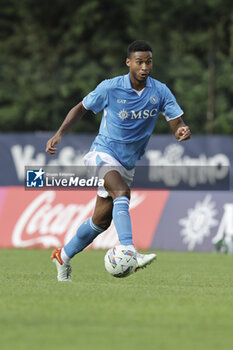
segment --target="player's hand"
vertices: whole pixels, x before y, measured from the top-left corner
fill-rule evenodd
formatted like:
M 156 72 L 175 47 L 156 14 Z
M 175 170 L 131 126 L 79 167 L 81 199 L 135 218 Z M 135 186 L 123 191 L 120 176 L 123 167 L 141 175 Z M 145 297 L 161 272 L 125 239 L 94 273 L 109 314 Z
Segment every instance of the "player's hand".
M 189 139 L 191 137 L 191 133 L 189 127 L 187 126 L 181 126 L 183 127 L 179 127 L 177 130 L 177 136 L 178 136 L 177 138 L 180 143 L 181 141 Z
M 55 136 L 48 140 L 47 143 L 46 148 L 46 152 L 50 154 L 56 154 L 57 149 L 54 146 L 60 142 L 61 138 L 61 136 L 57 135 L 55 135 Z

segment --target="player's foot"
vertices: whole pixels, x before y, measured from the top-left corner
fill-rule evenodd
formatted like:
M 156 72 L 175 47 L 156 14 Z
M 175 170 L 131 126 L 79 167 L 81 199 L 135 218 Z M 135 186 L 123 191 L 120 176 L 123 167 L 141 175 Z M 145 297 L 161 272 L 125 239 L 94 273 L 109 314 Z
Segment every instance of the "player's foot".
M 54 250 L 53 251 L 51 257 L 56 266 L 57 270 L 57 280 L 62 282 L 64 281 L 69 282 L 73 281 L 71 279 L 71 266 L 64 263 L 61 258 L 61 248 L 59 248 Z
M 137 265 L 136 270 L 143 268 L 152 263 L 156 258 L 156 254 L 152 253 L 153 254 L 141 254 L 137 252 L 136 251 Z

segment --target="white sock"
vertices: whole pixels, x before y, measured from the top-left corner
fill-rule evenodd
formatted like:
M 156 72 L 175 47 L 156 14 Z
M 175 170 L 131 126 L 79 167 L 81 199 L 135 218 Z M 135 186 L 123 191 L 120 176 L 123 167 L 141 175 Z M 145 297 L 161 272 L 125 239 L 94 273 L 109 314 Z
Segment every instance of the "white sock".
M 64 264 L 69 265 L 70 265 L 70 259 L 65 252 L 64 248 L 62 248 L 61 253 L 61 258 Z

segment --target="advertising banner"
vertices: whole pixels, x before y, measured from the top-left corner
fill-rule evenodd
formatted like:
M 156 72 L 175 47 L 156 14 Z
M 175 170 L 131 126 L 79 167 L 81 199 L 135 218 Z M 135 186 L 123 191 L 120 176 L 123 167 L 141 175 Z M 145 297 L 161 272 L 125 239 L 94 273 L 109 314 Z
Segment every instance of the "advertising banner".
M 233 136 L 193 136 L 189 141 L 180 143 L 171 135 L 153 135 L 143 156 L 138 165 L 132 187 L 131 210 L 134 239 L 137 249 L 155 249 L 185 251 L 214 251 L 221 241 L 227 242 L 226 252 L 233 248 Z M 80 170 L 84 169 L 83 157 L 88 151 L 94 139 L 94 135 L 65 135 L 58 147 L 57 155 L 52 156 L 45 153 L 46 142 L 53 135 L 48 133 L 29 133 L 25 134 L 0 134 L 0 157 L 1 161 L 0 178 L 0 247 L 35 247 L 46 248 L 62 246 L 74 235 L 79 225 L 92 214 L 95 205 L 96 189 L 88 189 L 87 184 L 96 178 L 86 179 Z M 109 229 L 95 239 L 90 248 L 105 249 L 111 247 L 119 241 L 113 224 Z M 57 169 L 72 170 L 71 177 L 59 178 Z M 68 190 L 66 184 L 82 187 L 84 180 L 87 188 Z M 79 170 L 79 177 L 76 176 L 74 169 Z M 47 176 L 49 167 L 51 177 Z
M 59 247 L 65 244 L 71 239 L 82 222 L 92 215 L 96 199 L 96 191 L 26 191 L 21 187 L 14 187 L 6 188 L 2 187 L 0 190 L 1 207 L 0 216 L 1 233 L 0 238 L 0 247 L 38 247 L 42 248 Z M 157 226 L 167 200 L 168 195 L 167 191 L 150 192 L 144 191 L 134 191 L 132 195 L 130 209 L 132 217 L 134 234 L 134 242 L 137 247 L 141 249 L 148 249 L 151 245 L 154 235 L 154 231 Z M 109 248 L 118 243 L 118 239 L 114 224 L 109 229 L 99 236 L 92 244 L 92 248 L 97 249 Z M 142 217 L 147 217 L 146 224 L 146 229 L 142 222 Z
M 211 252 L 215 250 L 216 243 L 222 240 L 232 242 L 233 234 L 233 193 L 225 191 L 208 192 L 204 191 L 156 191 L 132 190 L 130 209 L 132 221 L 134 244 L 139 249 L 146 249 Z M 46 248 L 63 246 L 71 239 L 82 222 L 92 215 L 96 199 L 96 191 L 89 190 L 69 191 L 39 191 L 35 190 L 27 191 L 22 187 L 0 187 L 0 224 L 1 228 L 0 241 L 0 247 L 35 247 Z M 89 248 L 96 249 L 107 249 L 118 243 L 118 237 L 113 223 L 110 228 L 96 238 Z
M 198 192 L 177 192 L 175 191 L 170 193 L 169 198 L 166 204 L 158 225 L 155 230 L 155 234 L 151 246 L 156 249 L 166 250 L 211 252 L 216 250 L 216 244 L 222 240 L 229 243 L 225 252 L 233 253 L 233 192 L 222 191 L 216 192 L 208 192 L 202 191 Z
M 138 163 L 135 179 L 133 184 L 134 188 L 181 190 L 224 190 L 233 189 L 233 136 L 194 136 L 186 142 L 178 143 L 173 135 L 152 135 L 145 153 L 141 160 Z M 93 135 L 77 134 L 65 135 L 59 145 L 57 154 L 53 156 L 45 153 L 46 142 L 53 134 L 41 133 L 32 134 L 0 134 L 0 157 L 1 161 L 0 182 L 0 186 L 25 186 L 25 166 L 35 167 L 35 170 L 43 169 L 43 167 L 58 166 L 66 167 L 73 166 L 84 166 L 83 157 L 88 151 L 94 139 Z

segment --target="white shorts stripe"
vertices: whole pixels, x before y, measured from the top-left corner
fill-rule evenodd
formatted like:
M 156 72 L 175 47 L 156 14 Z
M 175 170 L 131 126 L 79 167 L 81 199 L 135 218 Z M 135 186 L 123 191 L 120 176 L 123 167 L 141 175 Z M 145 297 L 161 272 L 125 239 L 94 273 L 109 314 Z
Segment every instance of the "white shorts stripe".
M 114 200 L 114 205 L 121 204 L 121 203 L 128 204 L 129 206 L 129 201 L 118 201 Z

